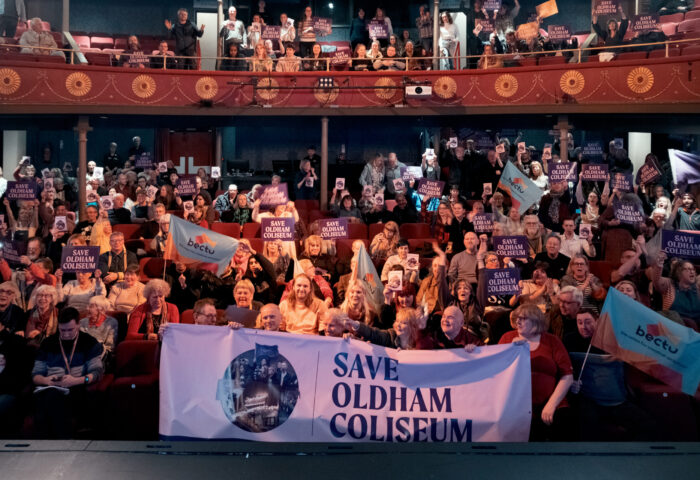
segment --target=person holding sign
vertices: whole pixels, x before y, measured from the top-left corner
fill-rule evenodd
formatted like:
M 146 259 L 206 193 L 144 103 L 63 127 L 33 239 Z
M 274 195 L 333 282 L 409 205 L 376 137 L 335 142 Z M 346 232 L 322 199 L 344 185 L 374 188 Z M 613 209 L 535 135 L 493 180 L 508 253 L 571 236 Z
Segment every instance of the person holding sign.
M 232 6 L 228 8 L 228 17 L 222 24 L 219 35 L 223 38 L 226 46 L 235 45 L 240 48 L 247 43 L 246 35 L 247 36 L 245 27 L 242 21 L 236 18 L 237 12 L 236 7 Z
M 392 327 L 385 330 L 377 328 L 349 319 L 345 322 L 347 330 L 360 339 L 369 342 L 373 344 L 402 350 L 425 349 L 433 349 L 432 341 L 420 333 L 416 326 L 416 312 L 412 309 L 403 309 L 397 313 L 394 321 Z
M 106 295 L 106 289 L 101 278 L 101 271 L 97 270 L 94 274 L 96 278 L 92 278 L 93 272 L 76 272 L 76 280 L 71 280 L 63 284 L 63 271 L 59 268 L 54 272 L 58 282 L 56 286 L 57 290 L 57 303 L 65 302 L 66 306 L 71 306 L 81 311 L 85 310 L 91 298 L 96 297 L 100 297 L 104 298 Z
M 10 206 L 10 202 L 6 197 L 3 201 L 5 208 L 9 229 L 13 239 L 17 241 L 26 240 L 35 236 L 39 225 L 38 212 L 39 200 L 22 202 L 16 219 Z
M 577 202 L 581 207 L 581 223 L 586 223 L 591 225 L 596 235 L 598 230 L 601 213 L 601 198 L 595 188 L 588 194 L 586 201 L 584 201 L 582 190 L 583 178 L 583 172 L 580 172 L 575 194 Z M 608 179 L 605 183 L 602 195 L 602 199 L 608 200 L 610 194 L 609 181 L 609 174 Z
M 570 423 L 568 404 L 566 396 L 573 382 L 573 368 L 568 354 L 561 340 L 555 336 L 546 332 L 545 316 L 536 305 L 522 305 L 511 313 L 511 326 L 517 330 L 505 333 L 498 344 L 516 343 L 523 342 L 529 347 L 532 370 L 532 422 L 530 432 L 530 441 L 563 440 L 570 438 L 572 430 Z
M 386 27 L 387 37 L 379 39 L 380 43 L 381 43 L 382 47 L 386 46 L 388 37 L 393 34 L 393 30 L 392 23 L 389 17 L 385 16 L 384 8 L 377 7 L 375 15 L 372 19 L 372 22 L 376 22 L 383 23 Z
M 344 194 L 339 203 L 335 203 L 336 194 L 339 192 L 334 188 L 331 200 L 331 211 L 335 217 L 341 218 L 346 217 L 352 219 L 357 219 L 358 221 L 362 221 L 362 212 L 354 205 L 354 201 L 352 197 L 349 193 Z
M 676 259 L 672 259 L 669 277 L 662 277 L 664 264 L 668 257 L 665 252 L 660 251 L 652 270 L 654 288 L 663 295 L 663 309 L 675 311 L 683 318 L 691 319 L 696 325 L 700 325 L 700 278 L 696 273 L 695 266 L 689 261 Z
M 616 20 L 612 18 L 608 20 L 606 31 L 598 24 L 598 16 L 594 7 L 591 14 L 592 20 L 592 26 L 594 30 L 606 46 L 611 46 L 622 45 L 624 42 L 624 37 L 629 25 L 629 21 L 625 14 L 622 5 L 618 3 L 618 11 L 621 16 L 621 22 L 618 29 L 618 24 Z
M 318 182 L 318 178 L 309 160 L 302 160 L 300 163 L 300 169 L 297 173 L 294 180 L 294 187 L 296 198 L 297 200 L 306 199 L 316 199 L 316 183 Z

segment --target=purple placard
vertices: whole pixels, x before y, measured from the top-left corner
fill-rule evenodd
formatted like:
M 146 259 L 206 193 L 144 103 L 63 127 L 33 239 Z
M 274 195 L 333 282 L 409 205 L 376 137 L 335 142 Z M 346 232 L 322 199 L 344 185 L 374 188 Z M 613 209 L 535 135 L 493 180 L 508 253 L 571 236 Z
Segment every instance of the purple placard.
M 493 148 L 494 144 L 494 142 L 492 138 L 488 135 L 479 135 L 476 140 L 476 146 L 481 149 L 489 149 Z
M 632 31 L 637 32 L 643 33 L 647 32 L 654 31 L 660 28 L 659 21 L 660 23 L 660 16 L 655 14 L 648 14 L 644 15 L 634 15 L 632 18 L 630 27 Z
M 661 177 L 661 172 L 654 166 L 656 165 L 644 163 L 640 169 L 641 173 L 640 174 L 640 183 L 645 185 L 651 183 L 655 181 Z
M 633 189 L 633 180 L 632 175 L 617 172 L 613 175 L 611 179 L 611 189 L 617 189 L 621 191 L 627 192 L 631 192 Z
M 597 159 L 602 158 L 603 154 L 603 150 L 601 142 L 587 142 L 583 147 L 583 155 L 588 158 Z
M 370 39 L 388 38 L 389 34 L 388 32 L 388 28 L 385 22 L 381 21 L 377 21 L 373 20 L 374 21 L 369 22 L 368 26 L 369 34 Z
M 335 66 L 347 64 L 351 57 L 347 50 L 337 50 L 331 54 L 330 64 Z
M 421 178 L 419 181 L 418 186 L 416 190 L 419 194 L 426 196 L 430 198 L 435 197 L 440 198 L 444 189 L 445 183 L 444 181 L 429 180 L 425 178 Z
M 3 243 L 2 251 L 3 253 L 3 258 L 9 263 L 15 265 L 20 265 L 20 257 L 26 254 L 27 244 L 26 242 L 14 241 L 7 241 Z
M 480 33 L 491 33 L 495 30 L 495 26 L 493 21 L 489 19 L 475 19 L 475 24 L 481 26 L 481 30 Z
M 482 5 L 485 10 L 490 11 L 499 10 L 501 9 L 502 1 L 500 0 L 485 0 Z
M 262 29 L 261 35 L 261 39 L 266 40 L 266 39 L 275 40 L 279 40 L 281 35 L 281 26 L 271 26 L 265 25 Z
M 197 194 L 196 181 L 194 177 L 180 177 L 177 182 L 178 195 L 183 196 L 193 196 Z
M 608 165 L 604 164 L 582 164 L 582 181 L 607 181 L 608 169 Z
M 519 283 L 520 279 L 520 271 L 516 268 L 508 268 L 504 269 L 485 269 L 486 291 L 487 295 L 512 295 L 520 293 Z
M 294 241 L 295 226 L 294 217 L 269 217 L 261 219 L 261 236 L 263 241 L 276 241 L 274 240 L 290 241 Z
M 618 13 L 618 0 L 597 0 L 595 8 L 595 15 L 610 15 Z
M 568 41 L 572 36 L 570 28 L 568 25 L 548 25 L 547 29 L 548 31 L 548 36 L 551 41 Z
M 135 167 L 140 168 L 153 168 L 153 160 L 152 156 L 150 152 L 144 152 L 136 157 L 135 162 Z
M 330 34 L 332 30 L 332 19 L 328 18 L 318 17 L 313 17 L 313 29 L 315 34 L 321 36 L 325 36 Z
M 700 233 L 696 233 L 687 231 L 682 231 L 662 230 L 662 240 L 661 249 L 671 257 L 677 257 L 691 259 L 700 259 Z
M 33 181 L 8 181 L 7 183 L 6 198 L 10 200 L 32 200 L 37 199 L 37 184 Z
M 478 233 L 488 233 L 492 232 L 493 228 L 493 214 L 489 213 L 475 214 L 472 221 L 474 227 L 474 231 Z
M 572 181 L 576 181 L 577 177 L 577 164 L 573 162 L 560 163 L 548 162 L 548 175 L 550 183 L 555 183 Z
M 260 196 L 260 207 L 265 209 L 275 207 L 279 205 L 287 204 L 289 200 L 288 193 L 288 188 L 286 183 L 281 183 L 277 185 L 267 185 L 263 186 L 263 190 Z
M 639 223 L 644 221 L 644 216 L 639 206 L 636 202 L 620 201 L 614 201 L 613 204 L 614 217 L 622 222 L 622 223 L 633 224 Z
M 100 246 L 65 246 L 62 251 L 61 268 L 64 272 L 78 272 L 82 273 L 95 272 L 100 254 Z
M 348 218 L 344 217 L 343 218 L 331 219 L 319 219 L 319 225 L 320 235 L 322 239 L 328 240 L 335 239 L 345 239 L 349 237 L 348 226 Z
M 529 244 L 526 236 L 522 235 L 517 235 L 513 236 L 493 236 L 493 244 L 494 250 L 500 258 L 506 257 L 524 259 L 529 258 Z

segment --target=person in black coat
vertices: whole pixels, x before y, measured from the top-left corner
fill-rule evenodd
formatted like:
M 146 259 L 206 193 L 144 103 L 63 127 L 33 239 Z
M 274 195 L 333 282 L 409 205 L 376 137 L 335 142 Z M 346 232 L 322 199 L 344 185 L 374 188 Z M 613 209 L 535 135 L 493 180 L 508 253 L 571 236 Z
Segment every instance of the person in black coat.
M 197 37 L 202 37 L 205 25 L 203 25 L 198 29 L 194 23 L 188 20 L 188 13 L 186 9 L 182 8 L 178 10 L 178 22 L 174 24 L 169 20 L 166 19 L 164 23 L 168 31 L 168 38 L 175 38 L 176 42 L 175 51 L 176 56 L 194 57 L 196 53 L 196 43 Z M 179 59 L 183 69 L 196 69 L 195 58 L 187 58 L 185 59 Z
M 240 53 L 238 44 L 230 43 L 228 49 L 228 54 L 226 58 L 221 62 L 219 69 L 223 71 L 248 71 L 248 64 L 244 57 Z

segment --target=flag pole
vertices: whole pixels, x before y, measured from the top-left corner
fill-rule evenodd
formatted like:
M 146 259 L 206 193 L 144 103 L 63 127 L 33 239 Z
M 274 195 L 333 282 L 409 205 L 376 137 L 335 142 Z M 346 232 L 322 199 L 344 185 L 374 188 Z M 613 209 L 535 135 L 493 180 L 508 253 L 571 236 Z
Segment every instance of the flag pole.
M 584 369 L 591 349 L 592 343 L 593 342 L 589 342 L 589 345 L 585 356 L 582 365 L 577 382 L 581 382 L 582 374 Z

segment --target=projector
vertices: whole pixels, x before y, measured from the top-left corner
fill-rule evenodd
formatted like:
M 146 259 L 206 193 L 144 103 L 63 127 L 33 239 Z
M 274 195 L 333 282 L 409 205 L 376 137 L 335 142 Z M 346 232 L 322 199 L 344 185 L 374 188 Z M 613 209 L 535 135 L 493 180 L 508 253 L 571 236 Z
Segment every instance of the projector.
M 424 99 L 430 97 L 432 94 L 432 86 L 405 86 L 405 93 L 406 97 L 411 98 L 422 98 Z

